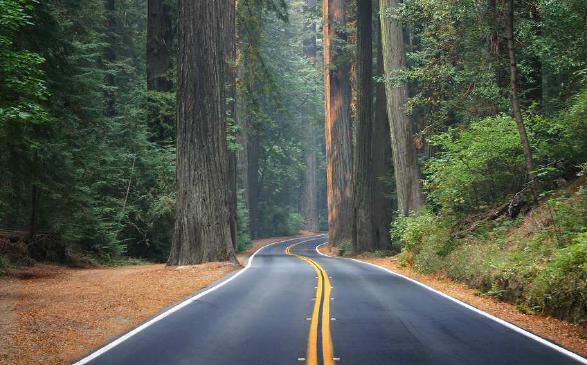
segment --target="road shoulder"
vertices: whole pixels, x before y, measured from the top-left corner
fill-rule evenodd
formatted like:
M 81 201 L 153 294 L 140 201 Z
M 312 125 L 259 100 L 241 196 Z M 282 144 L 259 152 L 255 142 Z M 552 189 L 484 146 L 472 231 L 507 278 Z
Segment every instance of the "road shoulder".
M 0 339 L 0 364 L 28 364 L 32 363 L 55 364 L 70 363 L 149 319 L 165 308 L 169 307 L 237 271 L 240 267 L 227 263 L 215 262 L 200 265 L 169 267 L 163 264 L 157 264 L 79 269 L 40 264 L 20 270 L 9 277 L 0 277 L 0 328 L 4 334 Z M 254 241 L 246 251 L 237 256 L 244 267 L 250 256 L 261 247 L 285 238 L 278 237 Z

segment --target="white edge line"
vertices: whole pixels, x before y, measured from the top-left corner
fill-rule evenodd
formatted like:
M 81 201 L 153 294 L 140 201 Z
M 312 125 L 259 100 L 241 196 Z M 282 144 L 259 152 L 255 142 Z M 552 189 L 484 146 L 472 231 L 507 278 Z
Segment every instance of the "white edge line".
M 305 237 L 299 237 L 297 238 L 290 238 L 286 240 L 278 241 L 261 247 L 250 256 L 245 267 L 231 276 L 215 285 L 179 303 L 120 337 L 73 364 L 74 365 L 82 365 L 86 364 L 120 344 L 140 332 L 144 330 L 153 324 L 167 317 L 173 313 L 192 303 L 202 297 L 218 289 L 232 281 L 238 277 L 244 272 L 251 267 L 255 255 L 267 247 L 282 243 L 299 239 Z M 301 242 L 305 242 L 318 238 L 323 235 L 316 235 Z
M 526 336 L 544 345 L 569 357 L 577 361 L 582 364 L 587 364 L 587 359 L 573 352 L 559 346 L 545 339 L 523 329 L 513 324 L 492 315 L 466 303 L 428 286 L 420 282 L 381 266 L 367 262 L 352 258 L 350 260 L 377 268 L 395 276 L 402 278 L 420 286 L 462 306 L 477 313 L 498 323 L 516 332 Z M 320 252 L 319 248 L 322 246 L 327 244 L 329 242 L 326 242 L 315 247 L 317 253 L 323 256 L 334 258 L 339 258 Z

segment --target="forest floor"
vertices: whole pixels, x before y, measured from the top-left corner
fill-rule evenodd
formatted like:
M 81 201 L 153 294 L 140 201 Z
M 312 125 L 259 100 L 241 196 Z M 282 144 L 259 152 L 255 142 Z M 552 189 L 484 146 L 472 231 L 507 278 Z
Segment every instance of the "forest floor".
M 85 354 L 143 322 L 165 308 L 224 277 L 239 268 L 231 264 L 215 262 L 199 265 L 176 267 L 169 267 L 163 264 L 150 264 L 130 266 L 104 267 L 77 269 L 54 265 L 42 264 L 12 270 L 7 277 L 0 277 L 0 364 L 67 364 L 80 358 Z M 237 256 L 243 267 L 250 256 L 260 247 L 285 238 L 258 239 L 244 252 Z
M 492 315 L 515 325 L 583 356 L 587 356 L 587 331 L 579 326 L 551 317 L 539 314 L 530 314 L 519 311 L 515 305 L 484 296 L 480 296 L 477 290 L 469 288 L 466 284 L 454 281 L 444 276 L 433 274 L 421 274 L 408 267 L 401 266 L 398 257 L 372 257 L 360 255 L 353 258 L 383 267 L 417 281 Z M 329 245 L 320 247 L 320 252 L 333 256 L 337 256 L 337 250 Z

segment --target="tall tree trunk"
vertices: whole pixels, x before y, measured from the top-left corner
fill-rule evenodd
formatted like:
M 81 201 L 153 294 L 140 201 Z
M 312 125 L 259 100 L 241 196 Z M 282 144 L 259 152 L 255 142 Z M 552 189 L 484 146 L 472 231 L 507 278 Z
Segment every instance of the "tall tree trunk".
M 260 140 L 259 142 L 260 137 L 257 132 L 253 121 L 249 120 L 247 136 L 247 154 L 248 164 L 247 169 L 248 193 L 247 200 L 249 211 L 249 227 L 251 238 L 257 238 L 259 235 L 259 206 L 258 202 L 259 182 L 259 174 Z
M 225 82 L 226 92 L 227 120 L 227 126 L 233 126 L 229 132 L 233 141 L 236 140 L 236 127 L 238 123 L 236 111 L 236 36 L 236 4 L 235 0 L 226 0 L 228 5 L 225 9 L 225 21 L 222 32 L 224 37 L 223 42 L 224 47 L 225 73 L 226 78 Z M 237 152 L 235 146 L 230 146 L 228 153 L 229 157 L 228 169 L 229 173 L 228 183 L 229 201 L 230 221 L 231 237 L 236 250 L 237 238 Z
M 372 0 L 357 0 L 357 53 L 356 68 L 357 90 L 357 105 L 358 123 L 356 129 L 356 139 L 354 159 L 353 196 L 353 234 L 352 238 L 353 252 L 358 253 L 374 249 L 374 221 L 373 200 L 375 178 L 373 168 L 372 148 L 373 138 L 373 116 L 372 49 Z
M 414 142 L 413 126 L 405 110 L 407 99 L 407 87 L 405 83 L 401 82 L 396 83 L 386 82 L 387 111 L 389 120 L 392 149 L 398 206 L 401 215 L 407 215 L 413 211 L 417 211 L 424 205 L 418 172 L 416 148 Z M 400 0 L 380 0 L 381 32 L 385 75 L 389 75 L 405 69 L 406 65 L 405 54 L 405 47 L 402 27 L 396 20 L 385 16 L 387 12 L 396 10 L 400 4 Z
M 349 66 L 341 56 L 342 50 L 341 46 L 346 40 L 345 25 L 346 27 L 346 0 L 323 0 L 323 38 L 325 110 L 325 132 L 327 167 L 328 211 L 329 239 L 331 244 L 338 245 L 344 241 L 350 242 L 352 238 L 352 135 L 350 105 L 351 99 L 350 76 Z
M 307 119 L 304 128 L 304 151 L 305 167 L 301 205 L 301 209 L 304 220 L 303 229 L 314 232 L 319 231 L 317 192 L 317 166 L 315 126 L 314 127 L 316 112 L 312 109 L 307 114 Z M 306 15 L 305 24 L 305 37 L 303 40 L 304 55 L 312 65 L 316 63 L 316 25 L 312 17 L 316 9 L 316 0 L 306 0 L 304 11 Z
M 513 0 L 508 0 L 508 12 L 506 26 L 508 49 L 510 64 L 511 99 L 512 105 L 512 110 L 519 134 L 529 176 L 532 177 L 534 169 L 534 165 L 532 153 L 521 111 L 520 102 L 518 92 L 518 81 L 517 64 L 515 56 L 514 22 L 514 7 Z
M 186 0 L 179 0 L 179 37 L 177 119 L 177 196 L 175 233 L 168 262 L 171 265 L 196 264 L 209 261 L 221 261 L 230 259 L 236 261 L 229 223 L 230 219 L 228 185 L 228 159 L 225 118 L 224 72 L 225 72 L 222 26 L 228 4 L 228 0 L 210 0 L 205 2 Z
M 148 0 L 147 39 L 147 89 L 157 91 L 167 92 L 172 90 L 172 84 L 169 73 L 171 65 L 170 54 L 173 38 L 171 12 L 167 5 L 165 0 Z
M 390 247 L 389 228 L 393 213 L 396 210 L 395 201 L 391 199 L 393 191 L 390 187 L 389 177 L 393 169 L 391 151 L 391 145 L 389 125 L 386 108 L 385 84 L 377 82 L 376 88 L 375 119 L 373 125 L 372 159 L 374 175 L 375 176 L 373 197 L 374 223 L 374 241 L 375 249 L 385 249 Z M 377 38 L 376 42 L 377 46 L 377 76 L 382 76 L 384 72 L 381 39 L 381 31 L 379 18 L 375 21 Z M 374 0 L 376 9 L 378 15 L 379 12 L 378 0 Z

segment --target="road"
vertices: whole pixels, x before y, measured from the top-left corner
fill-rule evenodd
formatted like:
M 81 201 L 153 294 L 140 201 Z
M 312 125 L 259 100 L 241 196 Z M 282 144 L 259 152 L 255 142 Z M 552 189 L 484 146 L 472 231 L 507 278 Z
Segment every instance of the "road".
M 311 238 L 298 238 L 274 244 L 258 251 L 246 268 L 213 287 L 164 312 L 145 324 L 78 362 L 78 364 L 195 364 L 216 365 L 309 364 L 358 364 L 362 365 L 399 364 L 579 364 L 587 361 L 542 340 L 531 337 L 416 283 L 373 266 L 347 259 L 329 257 L 319 254 L 315 248 L 326 241 L 325 235 Z

